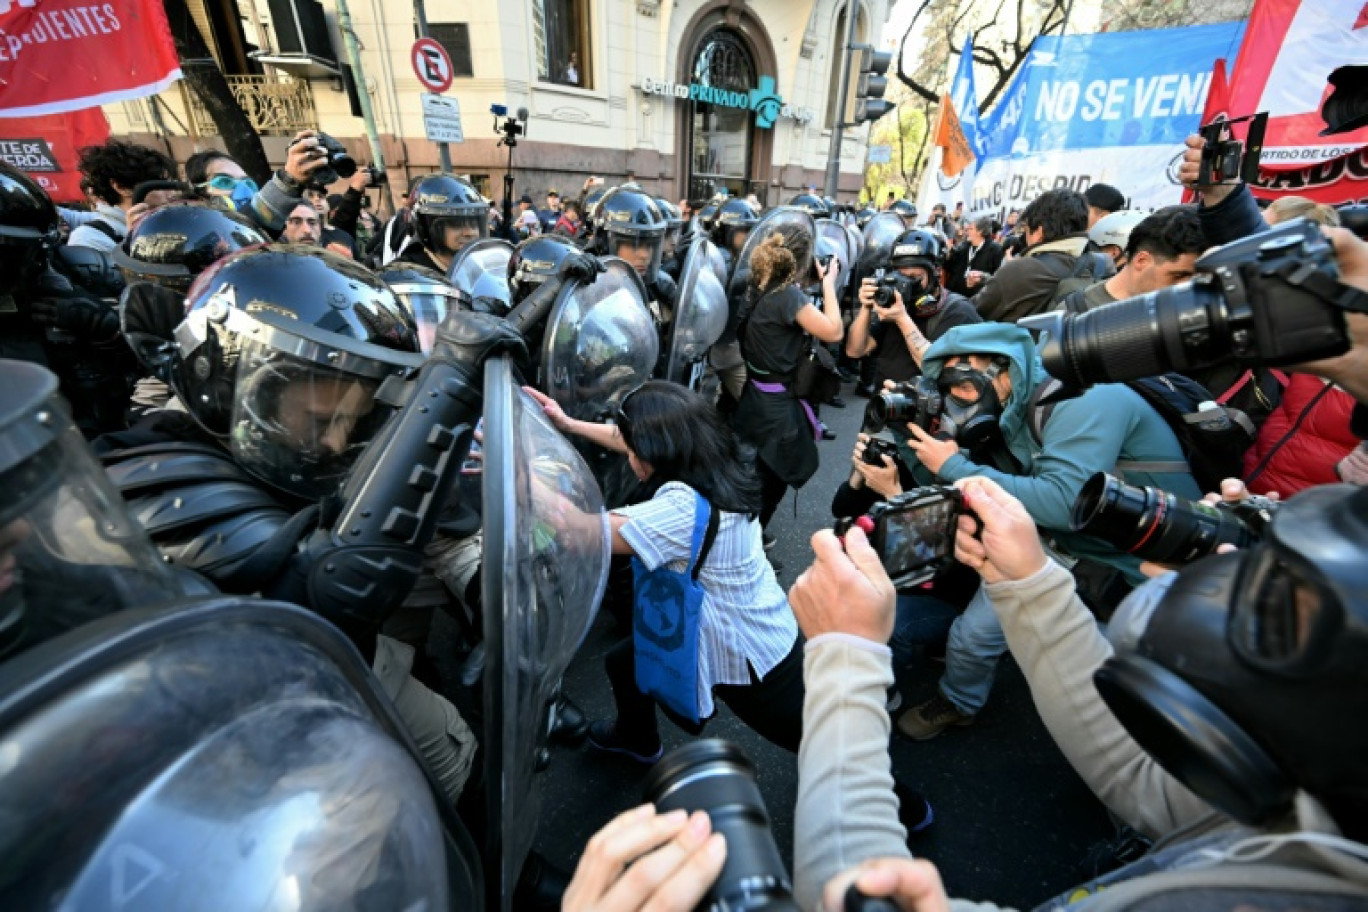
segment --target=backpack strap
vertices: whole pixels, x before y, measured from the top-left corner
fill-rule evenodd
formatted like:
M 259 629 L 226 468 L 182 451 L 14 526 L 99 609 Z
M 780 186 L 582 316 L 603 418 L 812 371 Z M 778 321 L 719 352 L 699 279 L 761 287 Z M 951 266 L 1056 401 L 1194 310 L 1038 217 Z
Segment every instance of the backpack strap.
M 1061 381 L 1053 378 L 1037 386 L 1031 396 L 1027 407 L 1028 425 L 1032 436 L 1037 446 L 1043 445 L 1043 429 L 1053 412 L 1057 403 L 1041 404 L 1042 399 L 1060 389 L 1063 385 Z
M 716 538 L 720 525 L 720 511 L 714 509 L 707 500 L 695 492 L 696 499 L 695 510 L 695 524 L 691 548 L 691 557 L 689 573 L 691 579 L 697 581 L 701 568 L 707 557 Z

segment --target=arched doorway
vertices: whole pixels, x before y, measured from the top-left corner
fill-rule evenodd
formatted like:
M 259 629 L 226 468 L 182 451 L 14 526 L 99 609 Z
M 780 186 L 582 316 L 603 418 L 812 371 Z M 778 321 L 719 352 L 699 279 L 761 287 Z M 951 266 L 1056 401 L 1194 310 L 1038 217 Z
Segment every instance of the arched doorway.
M 745 196 L 751 189 L 754 115 L 746 108 L 693 100 L 690 104 L 688 151 L 689 157 L 688 197 L 694 199 L 707 199 L 723 188 L 732 196 Z M 740 34 L 726 26 L 709 31 L 699 43 L 695 53 L 691 77 L 694 83 L 745 97 L 758 84 L 755 61 Z

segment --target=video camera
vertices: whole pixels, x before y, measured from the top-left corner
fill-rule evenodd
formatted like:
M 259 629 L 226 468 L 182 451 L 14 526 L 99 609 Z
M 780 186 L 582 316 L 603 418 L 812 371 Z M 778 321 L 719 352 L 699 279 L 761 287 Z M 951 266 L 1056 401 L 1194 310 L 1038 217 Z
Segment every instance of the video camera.
M 1259 164 L 1268 116 L 1265 112 L 1256 115 L 1228 120 L 1220 118 L 1198 129 L 1205 142 L 1201 155 L 1197 186 L 1240 183 L 1255 184 L 1259 175 Z M 1243 144 L 1231 136 L 1229 129 L 1232 125 L 1246 122 L 1250 124 Z
M 866 534 L 871 545 L 878 554 L 895 588 L 903 588 L 925 582 L 953 561 L 954 548 L 959 516 L 965 513 L 962 494 L 956 488 L 945 486 L 928 486 L 908 491 L 875 505 L 864 517 L 839 519 L 833 529 L 840 538 L 854 526 L 859 526 Z
M 1167 564 L 1185 564 L 1215 553 L 1223 543 L 1245 549 L 1262 537 L 1279 505 L 1277 501 L 1253 494 L 1242 501 L 1211 504 L 1190 501 L 1151 487 L 1131 486 L 1106 473 L 1096 473 L 1085 483 L 1073 507 L 1071 523 L 1073 529 L 1102 539 L 1142 559 Z
M 1055 312 L 1024 318 L 1017 324 L 1044 335 L 1039 351 L 1047 371 L 1070 388 L 1085 388 L 1097 383 L 1122 382 L 1170 372 L 1187 372 L 1232 360 L 1243 365 L 1290 365 L 1344 354 L 1351 346 L 1345 319 L 1346 312 L 1368 313 L 1368 295 L 1341 282 L 1332 248 L 1316 224 L 1297 218 L 1214 250 L 1196 262 L 1197 275 L 1192 281 L 1102 306 L 1078 315 Z
M 499 145 L 517 146 L 517 137 L 525 135 L 527 130 L 526 124 L 530 113 L 526 107 L 517 109 L 515 116 L 509 116 L 506 105 L 492 104 L 489 109 L 495 118 L 494 131 L 502 134 Z M 503 123 L 499 122 L 499 118 L 503 118 Z

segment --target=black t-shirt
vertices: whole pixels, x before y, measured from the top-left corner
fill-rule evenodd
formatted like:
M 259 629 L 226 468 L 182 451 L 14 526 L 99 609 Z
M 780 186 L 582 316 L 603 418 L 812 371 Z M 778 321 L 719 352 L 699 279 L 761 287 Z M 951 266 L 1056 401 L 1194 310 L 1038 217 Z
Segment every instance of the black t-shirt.
M 906 339 L 895 324 L 880 321 L 870 328 L 870 334 L 877 346 L 874 355 L 877 384 L 887 379 L 901 382 L 919 376 L 921 372 L 908 349 Z M 914 322 L 929 341 L 935 341 L 955 326 L 983 322 L 972 302 L 962 296 L 942 290 L 944 304 L 938 313 L 928 318 L 914 318 Z
M 805 351 L 807 333 L 795 321 L 800 310 L 810 304 L 810 300 L 797 286 L 787 285 L 782 288 L 763 295 L 750 312 L 742 338 L 742 353 L 761 381 L 780 382 L 790 379 Z

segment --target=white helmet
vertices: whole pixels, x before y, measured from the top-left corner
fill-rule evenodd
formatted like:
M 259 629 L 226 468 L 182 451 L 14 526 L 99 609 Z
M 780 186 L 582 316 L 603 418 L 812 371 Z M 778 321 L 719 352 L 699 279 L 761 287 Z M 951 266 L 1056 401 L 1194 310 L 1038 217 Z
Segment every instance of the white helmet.
M 1131 232 L 1138 223 L 1150 215 L 1147 211 L 1131 209 L 1116 211 L 1097 221 L 1088 232 L 1089 240 L 1100 248 L 1111 246 L 1119 247 L 1123 253 L 1126 250 Z

